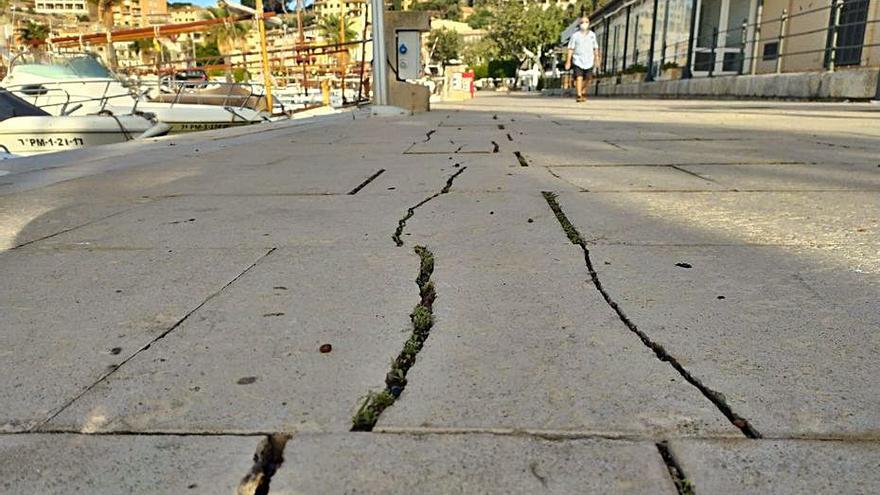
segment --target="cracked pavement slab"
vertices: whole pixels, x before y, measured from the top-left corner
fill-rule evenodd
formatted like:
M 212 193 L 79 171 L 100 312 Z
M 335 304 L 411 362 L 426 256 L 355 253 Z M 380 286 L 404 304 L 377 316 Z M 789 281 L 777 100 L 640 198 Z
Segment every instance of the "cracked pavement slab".
M 654 435 L 675 434 L 737 434 L 735 430 L 714 407 L 665 364 L 658 361 L 624 327 L 589 282 L 582 256 L 570 247 L 540 195 L 518 196 L 492 195 L 478 199 L 452 193 L 427 204 L 411 222 L 414 242 L 425 242 L 435 254 L 434 282 L 437 292 L 434 329 L 409 376 L 410 383 L 397 403 L 386 411 L 378 423 L 379 430 L 455 428 L 524 428 L 538 430 Z
M 164 435 L 148 436 L 120 435 L 30 434 L 26 435 L 0 435 L 0 490 L 4 493 L 38 493 L 42 495 L 81 493 L 108 495 L 124 493 L 133 495 L 198 493 L 233 494 L 254 463 L 251 459 L 262 437 L 211 436 L 195 437 Z
M 348 431 L 357 400 L 369 389 L 381 387 L 390 361 L 406 341 L 410 311 L 418 293 L 411 276 L 417 271 L 418 259 L 408 250 L 364 251 L 336 248 L 332 270 L 323 263 L 329 253 L 323 248 L 279 248 L 172 333 L 121 368 L 74 403 L 47 425 L 48 429 L 100 432 L 114 431 L 235 432 Z M 330 353 L 319 352 L 324 343 L 333 346 Z
M 183 250 L 170 252 L 163 250 L 43 250 L 32 247 L 0 253 L 4 283 L 0 285 L 0 312 L 3 322 L 0 338 L 0 365 L 6 378 L 0 384 L 0 430 L 20 431 L 37 426 L 100 378 L 173 326 L 260 257 L 265 251 L 249 250 Z
M 95 493 L 232 493 L 250 472 L 246 493 L 449 493 L 688 493 L 876 493 L 880 416 L 876 382 L 880 302 L 880 108 L 863 104 L 595 99 L 580 105 L 566 99 L 484 93 L 474 101 L 441 105 L 428 114 L 375 119 L 360 112 L 299 124 L 269 124 L 103 147 L 17 162 L 0 182 L 0 339 L 0 491 L 50 493 L 74 489 Z M 401 385 L 392 359 L 414 355 L 403 391 L 368 433 L 348 431 L 364 398 Z M 427 315 L 410 313 L 430 293 L 430 335 L 418 350 L 406 344 Z M 573 245 L 542 191 L 556 193 L 557 208 L 585 240 Z M 416 245 L 433 254 L 431 284 L 415 281 L 421 267 Z
M 764 440 L 754 441 L 732 440 L 676 440 L 669 445 L 679 461 L 684 473 L 692 483 L 696 493 L 736 493 L 746 495 L 772 494 L 789 495 L 808 493 L 820 495 L 846 494 L 865 495 L 876 493 L 880 482 L 880 445 L 872 442 L 806 441 L 798 440 Z
M 354 433 L 345 435 L 298 435 L 289 442 L 285 455 L 285 467 L 272 479 L 272 491 L 279 493 L 361 493 L 365 494 L 412 493 L 438 494 L 457 493 L 487 494 L 492 493 L 528 494 L 533 493 L 565 494 L 570 493 L 675 494 L 675 489 L 669 478 L 664 464 L 652 443 L 595 439 L 585 440 L 557 440 L 484 434 L 452 435 L 415 435 Z

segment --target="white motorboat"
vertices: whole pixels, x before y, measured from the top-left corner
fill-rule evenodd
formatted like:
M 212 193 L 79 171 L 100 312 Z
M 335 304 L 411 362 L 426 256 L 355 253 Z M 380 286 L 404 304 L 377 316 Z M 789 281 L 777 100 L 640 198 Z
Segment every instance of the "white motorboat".
M 151 91 L 153 98 L 147 96 L 148 92 L 118 79 L 95 55 L 82 53 L 29 53 L 20 55 L 11 62 L 9 72 L 0 85 L 25 100 L 55 116 L 98 114 L 102 112 L 120 115 L 142 112 L 154 114 L 159 121 L 170 125 L 172 133 L 204 130 L 251 124 L 268 120 L 268 114 L 252 103 L 260 97 L 242 85 L 223 86 L 212 82 L 211 104 L 206 104 L 205 98 L 193 100 L 194 89 L 183 85 L 174 85 Z
M 0 89 L 0 151 L 17 156 L 24 156 L 61 151 L 159 136 L 169 132 L 168 124 L 154 122 L 143 115 L 96 115 L 74 116 L 54 116 L 5 90 Z

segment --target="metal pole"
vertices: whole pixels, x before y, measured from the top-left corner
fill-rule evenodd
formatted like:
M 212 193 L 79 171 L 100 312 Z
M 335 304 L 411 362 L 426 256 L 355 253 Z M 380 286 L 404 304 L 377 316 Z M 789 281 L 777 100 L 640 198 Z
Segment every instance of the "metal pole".
M 692 6 L 691 19 L 689 31 L 687 54 L 685 66 L 682 75 L 682 79 L 688 79 L 693 76 L 692 69 L 694 40 L 696 25 L 697 9 L 699 0 L 692 0 Z
M 371 6 L 373 13 L 373 28 L 372 32 L 374 67 L 373 65 L 374 83 L 374 105 L 388 105 L 388 95 L 387 66 L 388 62 L 385 43 L 384 22 L 384 13 L 385 9 L 384 0 L 371 0 Z
M 610 30 L 610 25 L 609 18 L 605 16 L 605 34 L 603 42 L 602 61 L 602 72 L 603 74 L 607 73 L 608 61 L 608 47 L 609 39 L 611 35 Z
M 631 6 L 627 6 L 626 11 L 626 17 L 625 30 L 623 52 L 623 57 L 621 70 L 626 70 L 627 67 L 628 46 L 629 35 L 630 19 Z
M 255 16 L 258 23 L 260 39 L 263 76 L 265 88 L 267 111 L 271 114 L 273 111 L 273 105 L 271 87 L 271 76 L 269 68 L 269 63 L 267 46 L 265 25 L 263 17 L 263 0 L 256 0 L 256 12 Z
M 756 74 L 757 66 L 758 48 L 760 40 L 763 8 L 763 2 L 760 2 L 757 8 L 756 19 L 753 35 L 752 55 L 750 72 L 752 75 Z
M 740 58 L 740 66 L 738 72 L 739 76 L 743 74 L 745 69 L 745 53 L 747 41 L 747 36 L 748 20 L 744 19 L 742 23 L 741 37 Z
M 660 62 L 661 70 L 663 65 L 665 65 L 666 60 L 667 42 L 668 26 L 669 10 L 670 0 L 665 0 L 663 31 L 662 38 L 661 58 Z
M 776 74 L 781 73 L 782 69 L 782 59 L 784 51 L 785 30 L 787 23 L 788 17 L 788 13 L 787 9 L 783 9 L 782 14 L 780 20 L 780 26 L 778 48 L 777 52 L 776 67 Z
M 648 57 L 646 81 L 654 81 L 654 68 L 655 54 L 654 56 L 656 35 L 657 17 L 659 4 L 659 0 L 654 0 L 653 6 L 651 30 L 651 37 Z
M 708 77 L 713 77 L 713 73 L 715 68 L 716 62 L 715 58 L 716 56 L 716 47 L 718 39 L 718 29 L 713 27 L 712 40 L 710 51 L 710 63 L 708 73 Z
M 834 9 L 834 20 L 832 28 L 832 37 L 830 49 L 828 71 L 833 73 L 835 69 L 836 60 L 839 31 L 840 18 L 843 5 L 843 0 L 836 0 L 832 5 L 832 9 Z

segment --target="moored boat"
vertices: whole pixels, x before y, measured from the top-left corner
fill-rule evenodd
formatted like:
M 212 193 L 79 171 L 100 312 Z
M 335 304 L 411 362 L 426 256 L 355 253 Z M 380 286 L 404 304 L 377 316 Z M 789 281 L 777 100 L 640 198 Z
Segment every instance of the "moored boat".
M 159 136 L 168 132 L 169 128 L 168 124 L 158 123 L 142 115 L 96 115 L 74 116 L 54 116 L 0 88 L 0 149 L 10 154 L 23 156 L 69 150 Z

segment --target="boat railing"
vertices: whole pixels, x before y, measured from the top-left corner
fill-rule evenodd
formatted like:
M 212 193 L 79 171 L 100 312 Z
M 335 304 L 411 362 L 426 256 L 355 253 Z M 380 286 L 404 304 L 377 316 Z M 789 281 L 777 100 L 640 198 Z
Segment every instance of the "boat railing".
M 153 98 L 169 103 L 172 107 L 177 104 L 202 104 L 243 110 L 247 108 L 258 109 L 265 103 L 265 94 L 258 91 L 254 84 L 246 82 L 228 82 L 200 81 L 196 82 L 186 81 L 169 81 L 158 79 L 155 86 L 157 93 Z
M 57 81 L 38 83 L 32 83 L 4 86 L 7 90 L 30 99 L 34 105 L 48 111 L 48 110 L 60 107 L 60 115 L 66 115 L 73 112 L 87 103 L 98 102 L 98 112 L 104 111 L 111 100 L 124 99 L 129 101 L 133 100 L 135 108 L 137 103 L 137 96 L 130 91 L 121 91 L 111 95 L 111 89 L 120 83 L 116 80 L 110 80 L 104 81 L 103 90 L 100 95 L 93 95 L 79 94 L 71 95 L 71 90 L 82 90 L 84 83 L 78 79 L 68 81 Z M 63 101 L 53 101 L 60 97 Z M 95 84 L 100 81 L 88 81 Z M 45 97 L 45 101 L 41 101 L 41 97 Z

